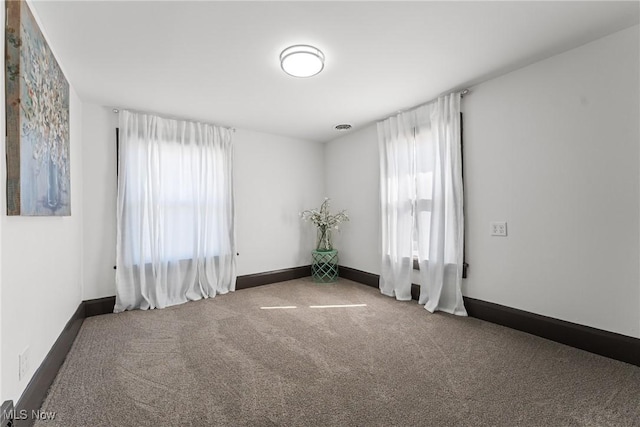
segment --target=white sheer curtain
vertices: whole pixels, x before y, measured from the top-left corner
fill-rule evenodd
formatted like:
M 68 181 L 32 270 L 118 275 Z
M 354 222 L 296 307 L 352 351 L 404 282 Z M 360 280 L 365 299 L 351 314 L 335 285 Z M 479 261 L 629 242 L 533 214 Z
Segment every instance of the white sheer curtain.
M 230 130 L 212 125 L 164 118 L 149 114 L 121 111 L 119 122 L 120 135 L 117 222 L 116 312 L 132 309 L 160 308 L 226 293 L 235 290 L 236 272 L 233 186 L 232 171 L 233 154 Z
M 380 280 L 380 289 L 383 294 L 402 300 L 411 300 L 411 283 L 414 255 L 419 260 L 420 303 L 431 312 L 439 310 L 458 315 L 466 315 L 461 292 L 464 234 L 460 118 L 460 93 L 439 98 L 435 101 L 378 123 L 381 176 L 382 243 L 382 264 Z

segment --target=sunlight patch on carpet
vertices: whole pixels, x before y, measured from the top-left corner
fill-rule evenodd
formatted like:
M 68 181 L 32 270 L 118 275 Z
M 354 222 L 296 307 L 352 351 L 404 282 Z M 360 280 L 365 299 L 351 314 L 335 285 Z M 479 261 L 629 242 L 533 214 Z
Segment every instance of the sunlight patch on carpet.
M 344 308 L 361 307 L 365 307 L 368 305 L 366 304 L 337 304 L 335 305 L 313 305 L 308 307 L 311 308 Z

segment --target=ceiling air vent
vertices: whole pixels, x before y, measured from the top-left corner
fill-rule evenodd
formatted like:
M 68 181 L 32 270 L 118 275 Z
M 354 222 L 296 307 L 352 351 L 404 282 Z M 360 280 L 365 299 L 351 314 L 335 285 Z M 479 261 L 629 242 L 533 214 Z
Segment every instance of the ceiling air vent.
M 348 124 L 339 124 L 335 126 L 335 129 L 339 131 L 346 131 L 351 129 L 352 127 L 352 125 Z

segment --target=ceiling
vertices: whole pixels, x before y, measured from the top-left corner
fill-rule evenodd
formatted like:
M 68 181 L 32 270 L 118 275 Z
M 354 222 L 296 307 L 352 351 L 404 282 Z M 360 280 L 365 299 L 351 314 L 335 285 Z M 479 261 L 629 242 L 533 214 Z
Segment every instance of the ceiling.
M 31 1 L 37 15 L 70 83 L 83 101 L 115 107 L 141 110 L 316 141 L 327 141 L 343 135 L 333 129 L 336 124 L 349 123 L 357 129 L 396 112 L 433 99 L 440 94 L 470 86 L 639 23 L 639 2 L 588 1 L 550 2 L 308 2 L 71 1 Z M 325 70 L 315 77 L 304 79 L 293 78 L 281 71 L 278 58 L 281 51 L 291 44 L 313 44 L 326 55 Z

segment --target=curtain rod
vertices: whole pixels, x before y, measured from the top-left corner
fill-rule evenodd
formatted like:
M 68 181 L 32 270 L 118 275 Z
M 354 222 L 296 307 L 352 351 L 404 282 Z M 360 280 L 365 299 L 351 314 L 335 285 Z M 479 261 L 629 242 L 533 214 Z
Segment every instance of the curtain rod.
M 413 110 L 421 106 L 434 102 L 438 98 L 435 98 L 431 100 L 411 107 L 406 109 L 397 110 L 394 114 L 388 115 L 387 114 L 384 118 L 377 120 L 374 121 L 376 122 L 383 121 L 398 114 L 409 111 Z M 461 98 L 470 93 L 470 89 L 466 88 L 459 91 Z M 456 91 L 452 91 L 454 92 L 447 93 L 449 94 L 456 93 Z
M 127 110 L 130 111 L 145 114 L 149 114 L 158 116 L 166 119 L 175 120 L 206 124 L 227 129 L 235 133 L 237 129 L 234 127 L 230 127 L 212 123 L 198 121 L 196 120 L 183 118 L 181 117 L 172 116 L 161 114 L 150 112 L 144 112 L 133 110 Z M 120 112 L 120 108 L 113 108 L 112 111 L 116 114 Z

